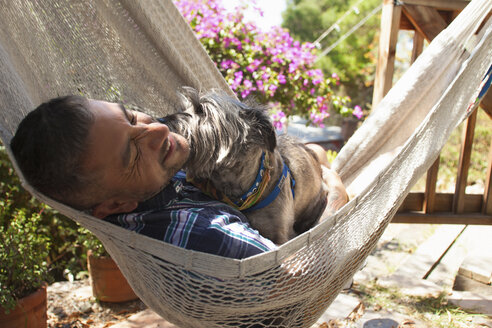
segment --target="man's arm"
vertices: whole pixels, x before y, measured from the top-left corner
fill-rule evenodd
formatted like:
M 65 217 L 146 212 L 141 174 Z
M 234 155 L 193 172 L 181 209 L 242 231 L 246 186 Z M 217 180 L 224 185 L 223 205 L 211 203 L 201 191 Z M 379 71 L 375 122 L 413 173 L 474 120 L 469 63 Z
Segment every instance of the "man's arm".
M 262 236 L 255 230 L 251 228 L 242 214 L 224 204 L 214 201 L 207 201 L 199 204 L 194 203 L 138 213 L 123 214 L 106 218 L 106 220 L 119 225 L 125 228 L 174 245 L 183 248 L 238 259 L 245 258 L 278 248 L 275 244 Z
M 203 250 L 203 245 L 207 245 L 205 251 L 211 253 L 230 258 L 242 259 L 272 250 L 278 247 L 271 241 L 263 237 L 247 223 L 230 213 L 225 212 L 218 215 L 214 215 L 210 220 L 210 225 L 200 232 L 200 242 L 202 245 L 198 247 Z M 191 243 L 189 248 L 195 248 Z

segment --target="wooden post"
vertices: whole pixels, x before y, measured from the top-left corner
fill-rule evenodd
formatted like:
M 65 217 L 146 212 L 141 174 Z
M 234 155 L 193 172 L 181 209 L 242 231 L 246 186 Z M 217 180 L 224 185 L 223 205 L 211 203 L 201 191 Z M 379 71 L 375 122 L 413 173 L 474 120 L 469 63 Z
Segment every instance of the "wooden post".
M 396 52 L 396 47 L 401 16 L 401 6 L 395 4 L 393 0 L 384 0 L 383 2 L 380 33 L 379 50 L 374 87 L 372 106 L 373 110 L 391 88 L 394 69 L 394 63 Z
M 422 53 L 423 49 L 424 42 L 424 38 L 422 34 L 416 30 L 415 30 L 414 34 L 412 52 L 411 63 L 413 64 L 420 54 Z
M 483 201 L 482 213 L 488 215 L 492 215 L 492 139 L 491 142 L 488 158 L 488 165 L 487 174 L 485 182 L 485 186 L 484 190 Z M 492 94 L 491 92 L 488 93 Z
M 455 192 L 453 202 L 453 212 L 458 214 L 464 212 L 465 204 L 465 192 L 471 156 L 474 134 L 475 127 L 477 115 L 478 110 L 475 110 L 470 116 L 467 120 L 463 132 L 462 144 L 459 162 L 458 170 L 458 174 L 456 184 Z
M 439 166 L 440 158 L 440 154 L 427 173 L 425 190 L 423 208 L 424 213 L 433 213 L 435 208 L 436 188 Z

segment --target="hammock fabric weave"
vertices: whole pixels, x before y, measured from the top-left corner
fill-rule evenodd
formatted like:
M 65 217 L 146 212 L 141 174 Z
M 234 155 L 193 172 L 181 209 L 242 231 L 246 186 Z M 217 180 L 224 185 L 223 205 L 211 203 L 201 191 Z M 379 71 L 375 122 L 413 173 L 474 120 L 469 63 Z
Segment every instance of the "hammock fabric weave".
M 123 229 L 58 203 L 39 193 L 26 183 L 17 169 L 25 187 L 38 198 L 92 231 L 103 243 L 139 297 L 158 314 L 181 327 L 311 327 L 373 249 L 381 235 L 411 187 L 433 162 L 452 131 L 466 117 L 469 103 L 475 99 L 481 81 L 491 64 L 492 52 L 491 20 L 476 34 L 492 7 L 491 0 L 473 0 L 444 32 L 435 39 L 344 147 L 333 165 L 354 197 L 346 206 L 311 230 L 283 245 L 277 250 L 242 260 L 235 260 L 183 249 Z M 172 113 L 177 100 L 176 89 L 184 85 L 202 89 L 218 88 L 231 91 L 183 18 L 170 0 L 54 0 L 50 1 L 2 0 L 0 18 L 0 135 L 10 155 L 9 142 L 20 120 L 39 103 L 58 95 L 81 94 L 91 98 L 125 102 L 145 109 L 151 114 L 162 115 Z

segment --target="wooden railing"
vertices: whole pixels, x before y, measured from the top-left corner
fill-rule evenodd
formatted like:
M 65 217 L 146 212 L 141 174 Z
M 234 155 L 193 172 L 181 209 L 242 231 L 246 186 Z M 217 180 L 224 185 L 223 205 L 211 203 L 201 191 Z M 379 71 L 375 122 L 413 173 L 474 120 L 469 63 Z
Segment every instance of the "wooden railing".
M 436 188 L 440 160 L 439 156 L 427 173 L 425 191 L 410 193 L 399 209 L 392 222 L 397 223 L 435 223 L 458 224 L 481 224 L 492 225 L 492 144 L 489 151 L 487 172 L 484 178 L 485 186 L 483 194 L 466 194 L 466 188 L 477 115 L 478 108 L 466 121 L 463 131 L 461 150 L 454 194 L 450 193 L 437 193 Z M 384 0 L 381 22 L 381 31 L 379 47 L 379 52 L 373 96 L 373 109 L 378 104 L 391 87 L 392 83 L 397 40 L 399 30 L 415 30 L 411 62 L 415 61 L 422 51 L 424 40 L 432 41 L 459 13 L 470 1 L 464 0 L 406 0 L 402 2 L 391 0 Z M 492 118 L 492 91 L 488 91 L 479 106 Z
M 450 193 L 440 193 L 436 192 L 436 185 L 440 158 L 438 157 L 427 173 L 425 191 L 420 193 L 416 192 L 410 193 L 404 201 L 394 218 L 392 222 L 397 223 L 426 223 L 481 224 L 492 225 L 492 145 L 488 155 L 488 166 L 486 174 L 484 178 L 485 184 L 483 194 L 466 194 L 466 189 L 468 173 L 470 166 L 471 155 L 475 126 L 478 108 L 467 120 L 464 127 L 457 175 L 454 194 Z M 492 93 L 490 91 L 487 96 L 491 97 Z

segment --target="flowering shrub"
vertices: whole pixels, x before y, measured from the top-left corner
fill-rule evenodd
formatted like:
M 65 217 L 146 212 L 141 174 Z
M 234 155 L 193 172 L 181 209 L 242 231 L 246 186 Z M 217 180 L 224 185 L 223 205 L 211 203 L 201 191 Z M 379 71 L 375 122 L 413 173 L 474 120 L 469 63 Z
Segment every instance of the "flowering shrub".
M 332 88 L 340 84 L 340 79 L 335 73 L 326 78 L 322 71 L 314 68 L 315 54 L 314 46 L 309 43 L 303 43 L 293 40 L 288 31 L 279 27 L 273 28 L 267 32 L 260 31 L 254 24 L 244 21 L 244 7 L 237 9 L 236 13 L 227 13 L 218 0 L 175 0 L 176 5 L 190 25 L 228 83 L 240 99 L 253 95 L 262 103 L 270 103 L 272 107 L 272 118 L 276 127 L 280 129 L 288 116 L 295 115 L 303 116 L 315 125 L 322 126 L 325 118 L 329 117 L 331 109 L 345 116 L 362 117 L 362 109 L 357 106 L 353 108 L 349 106 L 350 98 L 335 95 Z

